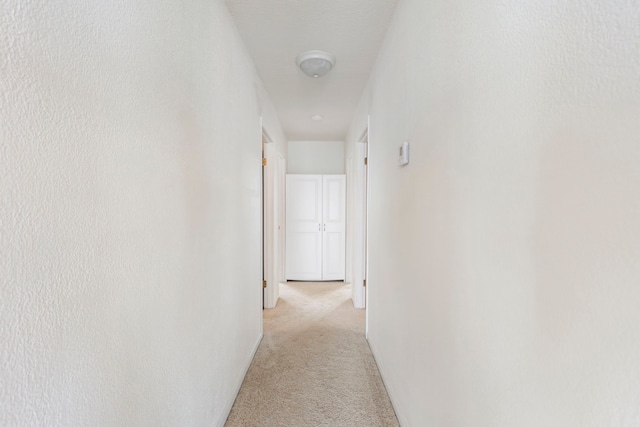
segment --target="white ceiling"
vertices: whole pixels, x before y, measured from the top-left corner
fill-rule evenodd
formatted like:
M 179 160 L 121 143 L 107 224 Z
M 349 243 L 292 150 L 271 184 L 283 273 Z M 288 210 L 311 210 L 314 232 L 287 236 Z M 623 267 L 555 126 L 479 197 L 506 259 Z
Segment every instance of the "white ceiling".
M 279 117 L 285 132 L 289 140 L 344 140 L 355 109 L 362 94 L 398 0 L 225 0 Z M 295 57 L 300 53 L 309 50 L 325 50 L 335 55 L 336 63 L 332 71 L 322 78 L 314 79 L 303 74 L 295 64 Z M 320 121 L 313 121 L 310 117 L 317 114 L 325 118 Z

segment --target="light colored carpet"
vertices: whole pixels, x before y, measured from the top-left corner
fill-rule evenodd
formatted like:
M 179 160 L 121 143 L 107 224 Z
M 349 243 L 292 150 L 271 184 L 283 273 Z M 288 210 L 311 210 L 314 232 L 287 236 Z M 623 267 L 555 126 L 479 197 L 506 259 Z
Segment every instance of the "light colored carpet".
M 227 427 L 286 427 L 399 426 L 364 334 L 365 311 L 353 308 L 350 298 L 350 286 L 340 282 L 289 282 L 280 286 L 280 299 L 276 309 L 264 310 L 264 336 L 246 376 L 226 424 Z

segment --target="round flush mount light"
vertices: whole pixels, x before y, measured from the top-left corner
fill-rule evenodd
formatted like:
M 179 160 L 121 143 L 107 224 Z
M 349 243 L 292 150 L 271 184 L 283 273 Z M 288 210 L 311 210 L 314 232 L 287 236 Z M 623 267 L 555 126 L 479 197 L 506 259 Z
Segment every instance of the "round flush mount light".
M 328 73 L 335 64 L 335 56 L 325 51 L 313 50 L 299 54 L 296 58 L 296 63 L 304 73 L 310 77 L 317 78 L 321 77 Z
M 323 116 L 319 115 L 313 115 L 311 118 L 312 120 L 317 121 L 321 121 L 323 118 Z

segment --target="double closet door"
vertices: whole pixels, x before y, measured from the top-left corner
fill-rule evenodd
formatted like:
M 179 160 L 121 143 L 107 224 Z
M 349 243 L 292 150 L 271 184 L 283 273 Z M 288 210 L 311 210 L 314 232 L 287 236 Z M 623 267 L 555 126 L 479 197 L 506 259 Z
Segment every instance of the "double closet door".
M 286 280 L 307 280 L 311 281 L 344 280 L 345 276 L 345 214 L 346 194 L 345 175 L 286 175 Z

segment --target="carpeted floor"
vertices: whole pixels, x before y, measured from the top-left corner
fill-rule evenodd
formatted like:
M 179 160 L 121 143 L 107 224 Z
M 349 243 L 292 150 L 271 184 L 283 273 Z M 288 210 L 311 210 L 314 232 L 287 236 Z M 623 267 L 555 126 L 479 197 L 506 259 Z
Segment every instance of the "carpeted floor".
M 280 299 L 276 308 L 264 311 L 264 336 L 243 383 L 225 426 L 230 427 L 295 427 L 398 426 L 397 420 L 370 350 L 364 336 L 365 311 L 353 308 L 350 298 L 350 286 L 340 282 L 290 282 L 280 285 Z

